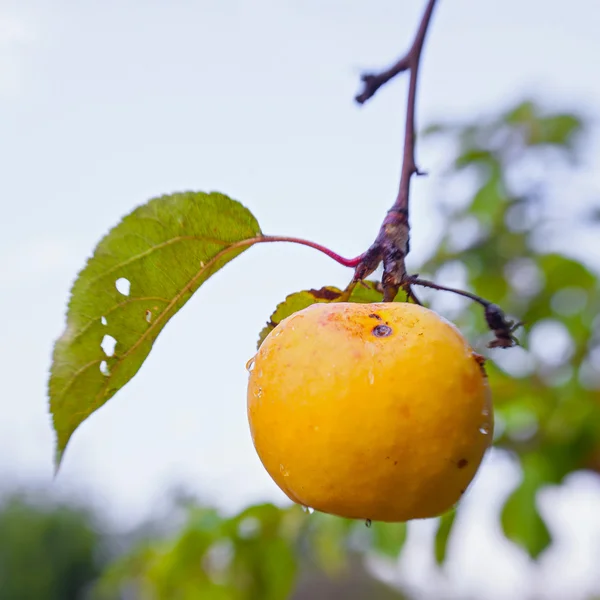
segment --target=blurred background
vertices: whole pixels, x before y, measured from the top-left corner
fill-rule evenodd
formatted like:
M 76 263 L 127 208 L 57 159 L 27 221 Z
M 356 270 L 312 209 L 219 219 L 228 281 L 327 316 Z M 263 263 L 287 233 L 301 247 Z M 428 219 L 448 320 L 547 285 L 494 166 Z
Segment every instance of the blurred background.
M 597 76 L 599 5 L 591 0 L 439 2 L 425 48 L 418 99 L 418 165 L 430 175 L 412 182 L 410 271 L 484 295 L 524 322 L 520 348 L 488 351 L 482 310 L 444 292 L 420 294 L 430 305 L 458 323 L 477 349 L 486 355 L 498 414 L 495 445 L 458 510 L 439 519 L 393 525 L 354 523 L 292 508 L 261 466 L 252 446 L 245 411 L 246 361 L 254 354 L 257 335 L 278 303 L 294 291 L 326 285 L 346 286 L 352 273 L 309 249 L 290 245 L 253 247 L 207 282 L 164 330 L 137 377 L 75 433 L 57 479 L 52 479 L 53 436 L 47 409 L 46 385 L 53 341 L 61 334 L 70 285 L 101 236 L 125 214 L 151 197 L 179 190 L 220 191 L 240 200 L 256 215 L 264 233 L 299 236 L 318 241 L 347 256 L 359 255 L 371 242 L 396 192 L 403 134 L 406 80 L 399 77 L 362 109 L 353 103 L 361 71 L 385 67 L 407 49 L 425 2 L 334 0 L 212 0 L 69 2 L 65 0 L 1 0 L 0 5 L 0 287 L 0 375 L 0 600 L 100 598 L 104 600 L 404 598 L 443 599 L 590 599 L 600 597 L 600 204 L 600 81 Z

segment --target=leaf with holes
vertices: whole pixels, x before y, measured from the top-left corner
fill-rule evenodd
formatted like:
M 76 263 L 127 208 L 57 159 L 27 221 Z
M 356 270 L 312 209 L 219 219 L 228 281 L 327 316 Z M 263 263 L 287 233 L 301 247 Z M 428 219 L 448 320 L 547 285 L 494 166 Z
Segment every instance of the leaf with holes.
M 261 231 L 254 216 L 239 203 L 220 193 L 194 193 L 188 192 L 155 198 L 131 212 L 99 242 L 93 255 L 74 283 L 68 308 L 66 329 L 55 345 L 49 383 L 50 408 L 57 437 L 57 467 L 72 434 L 85 419 L 107 401 L 136 374 L 166 323 L 189 299 L 201 284 L 224 265 L 260 239 Z
M 305 290 L 291 294 L 277 306 L 269 321 L 259 334 L 258 348 L 270 332 L 283 320 L 289 316 L 315 303 L 325 303 L 345 301 L 359 303 L 381 302 L 383 297 L 377 282 L 367 281 L 362 285 L 356 285 L 348 298 L 344 298 L 344 292 L 336 287 L 328 286 L 318 289 Z

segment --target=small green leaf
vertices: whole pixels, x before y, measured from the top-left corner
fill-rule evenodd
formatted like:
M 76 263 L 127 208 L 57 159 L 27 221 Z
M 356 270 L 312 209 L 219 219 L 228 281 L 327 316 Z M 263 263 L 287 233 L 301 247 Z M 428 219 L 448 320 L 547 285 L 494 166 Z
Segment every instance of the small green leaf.
M 519 104 L 507 112 L 504 117 L 505 122 L 511 125 L 515 125 L 528 124 L 538 117 L 540 111 L 538 107 L 534 102 L 528 100 Z
M 407 523 L 391 523 L 373 522 L 371 526 L 373 537 L 373 549 L 377 552 L 390 558 L 397 558 L 403 547 L 407 537 Z
M 561 114 L 540 119 L 537 127 L 532 133 L 530 140 L 530 144 L 544 144 L 570 147 L 573 143 L 573 139 L 582 129 L 582 121 L 574 115 L 568 114 Z
M 537 105 L 531 102 L 524 102 L 507 114 L 505 120 L 507 124 L 524 127 L 526 132 L 526 143 L 531 146 L 544 145 L 562 146 L 568 149 L 573 147 L 575 137 L 583 128 L 583 120 L 575 114 L 563 113 L 543 116 L 542 111 Z
M 454 129 L 450 124 L 446 123 L 433 123 L 423 129 L 420 134 L 422 137 L 426 137 L 435 135 L 446 134 L 450 131 Z
M 442 565 L 445 561 L 447 553 L 448 544 L 457 513 L 456 509 L 453 509 L 440 517 L 438 521 L 438 528 L 435 535 L 434 546 L 435 558 L 438 565 Z
M 495 170 L 478 190 L 474 196 L 470 208 L 470 212 L 477 217 L 480 222 L 488 227 L 494 226 L 502 216 L 505 210 L 507 199 L 503 187 L 500 173 Z
M 550 544 L 552 540 L 550 533 L 538 510 L 536 503 L 537 494 L 541 487 L 551 479 L 551 473 L 542 456 L 532 454 L 522 458 L 523 478 L 520 484 L 509 497 L 502 510 L 501 521 L 504 532 L 507 538 L 523 548 L 535 560 Z
M 253 581 L 253 585 L 245 596 L 249 600 L 256 598 L 267 600 L 284 600 L 290 597 L 293 587 L 297 570 L 296 560 L 292 549 L 286 541 L 280 538 L 261 540 L 250 547 L 245 554 L 238 550 L 241 560 L 235 566 L 239 568 L 241 561 L 245 568 L 236 574 L 242 582 L 249 580 Z
M 366 281 L 363 285 L 359 284 L 355 286 L 348 299 L 344 299 L 344 291 L 332 286 L 326 286 L 320 289 L 314 289 L 297 292 L 286 297 L 286 299 L 277 306 L 269 321 L 260 333 L 257 346 L 259 347 L 270 332 L 284 319 L 297 312 L 304 309 L 313 304 L 320 303 L 327 303 L 345 301 L 359 303 L 369 303 L 382 301 L 382 294 L 378 289 L 378 283 L 371 281 Z
M 283 535 L 282 524 L 286 513 L 272 504 L 263 504 L 248 508 L 239 515 L 227 520 L 224 524 L 224 530 L 233 542 L 234 557 L 226 580 L 231 582 L 238 590 L 238 594 L 231 596 L 237 598 L 260 598 L 266 600 L 283 600 L 289 597 L 294 582 L 296 571 L 296 564 L 291 541 Z M 250 529 L 243 526 L 253 522 L 254 527 Z
M 154 198 L 128 215 L 100 241 L 93 255 L 74 283 L 68 308 L 66 329 L 55 345 L 49 383 L 50 408 L 57 437 L 57 468 L 71 435 L 82 422 L 109 399 L 133 377 L 140 368 L 165 324 L 187 301 L 206 279 L 260 238 L 261 232 L 254 216 L 239 203 L 219 193 L 194 193 L 188 192 Z
M 596 278 L 590 270 L 580 262 L 558 254 L 554 253 L 540 256 L 539 261 L 539 266 L 544 274 L 545 282 L 545 288 L 549 293 L 565 287 L 579 287 L 585 290 L 593 289 L 596 285 Z
M 465 167 L 475 164 L 485 165 L 496 168 L 498 162 L 492 152 L 484 148 L 473 147 L 467 149 L 457 157 L 454 163 L 454 169 L 459 170 Z
M 352 532 L 357 523 L 353 520 L 345 519 L 322 513 L 316 513 L 310 517 L 310 551 L 320 568 L 331 575 L 339 574 L 347 565 L 349 553 L 349 540 Z

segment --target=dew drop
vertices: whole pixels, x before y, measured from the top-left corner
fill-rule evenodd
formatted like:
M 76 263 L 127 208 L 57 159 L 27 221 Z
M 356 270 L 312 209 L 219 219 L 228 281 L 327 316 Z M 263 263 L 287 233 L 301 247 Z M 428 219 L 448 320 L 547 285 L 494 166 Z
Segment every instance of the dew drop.
M 490 431 L 490 427 L 488 423 L 484 423 L 479 427 L 479 431 L 480 433 L 485 435 L 489 435 Z
M 314 513 L 314 509 L 310 507 L 302 505 L 302 509 L 305 513 L 309 514 L 309 515 Z
M 203 268 L 205 267 L 205 265 L 204 261 L 200 261 L 200 267 Z
M 248 372 L 252 372 L 254 368 L 255 364 L 255 357 L 253 357 L 247 361 L 246 365 L 246 369 Z
M 102 325 L 105 326 L 107 326 L 107 320 L 105 316 L 102 316 L 100 320 Z
M 281 474 L 285 477 L 287 477 L 289 476 L 289 472 L 288 471 L 284 466 L 283 464 L 280 464 L 280 470 Z
M 125 278 L 120 278 L 115 281 L 115 286 L 118 292 L 126 296 L 130 296 L 130 290 L 131 284 L 129 280 Z
M 263 393 L 263 391 L 261 387 L 259 386 L 256 392 L 254 393 L 255 397 L 260 398 L 262 397 Z
M 152 319 L 152 313 L 150 310 L 146 310 L 145 315 L 145 320 L 149 323 L 151 323 Z
M 106 361 L 102 361 L 99 366 L 100 371 L 104 376 L 108 376 L 110 375 L 110 371 L 108 365 Z
M 365 524 L 366 527 L 369 528 L 372 526 L 372 522 L 371 519 L 366 519 Z

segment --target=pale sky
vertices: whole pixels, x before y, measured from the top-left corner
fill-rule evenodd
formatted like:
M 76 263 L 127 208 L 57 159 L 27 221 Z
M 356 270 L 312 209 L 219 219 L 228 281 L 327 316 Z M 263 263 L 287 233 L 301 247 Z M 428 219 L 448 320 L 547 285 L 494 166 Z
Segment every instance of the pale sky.
M 295 235 L 323 243 L 351 257 L 368 247 L 395 192 L 401 150 L 405 81 L 397 81 L 362 109 L 352 103 L 362 69 L 387 66 L 407 47 L 424 3 L 416 0 L 279 0 L 109 0 L 97 3 L 68 0 L 0 0 L 0 196 L 4 215 L 0 220 L 1 326 L 0 473 L 7 484 L 51 481 L 53 436 L 47 414 L 46 383 L 52 344 L 64 327 L 64 309 L 72 281 L 101 236 L 125 214 L 154 195 L 183 190 L 221 191 L 243 202 L 255 214 L 265 233 Z M 75 433 L 56 484 L 57 489 L 90 497 L 122 525 L 138 521 L 159 507 L 170 487 L 180 485 L 231 510 L 259 500 L 285 501 L 261 466 L 251 444 L 245 412 L 246 361 L 253 355 L 257 335 L 277 303 L 293 291 L 330 284 L 345 286 L 351 273 L 308 248 L 262 246 L 250 250 L 209 281 L 167 326 L 137 377 Z M 594 0 L 486 0 L 440 0 L 425 50 L 417 108 L 420 126 L 442 116 L 467 118 L 494 111 L 530 94 L 551 107 L 580 108 L 596 118 L 600 112 L 600 80 L 598 76 L 600 5 Z M 590 557 L 600 555 L 600 484 L 590 477 L 577 476 L 568 489 L 547 492 L 544 503 L 562 542 L 533 573 L 520 553 L 496 541 L 499 532 L 484 518 L 517 481 L 515 467 L 502 457 L 492 455 L 467 499 L 472 516 L 459 539 L 448 572 L 461 599 L 470 589 L 479 598 L 515 598 L 538 589 L 541 598 L 563 598 L 573 581 L 582 589 L 600 589 L 600 574 Z M 413 185 L 413 261 L 424 254 L 440 224 L 430 213 L 439 162 L 435 149 L 419 148 L 419 165 L 432 174 Z M 431 523 L 416 526 L 404 570 L 440 597 L 439 581 L 431 577 L 425 543 Z M 596 127 L 578 180 L 600 188 L 600 142 Z

